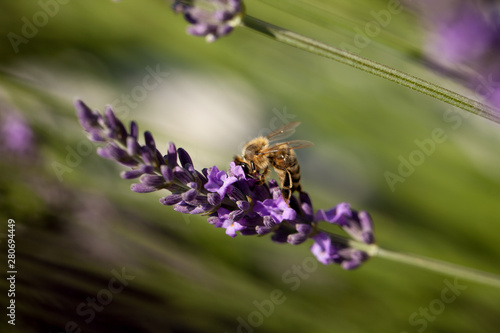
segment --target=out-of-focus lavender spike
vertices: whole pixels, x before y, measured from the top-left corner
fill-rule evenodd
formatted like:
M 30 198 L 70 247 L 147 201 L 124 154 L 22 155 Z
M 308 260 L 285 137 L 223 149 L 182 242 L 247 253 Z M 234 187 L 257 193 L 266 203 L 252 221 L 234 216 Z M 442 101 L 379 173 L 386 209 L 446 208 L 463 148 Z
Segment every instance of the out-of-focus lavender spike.
M 180 0 L 176 0 L 172 6 L 174 12 L 183 14 L 186 21 L 192 25 L 187 28 L 188 33 L 195 36 L 205 36 L 207 42 L 212 42 L 223 36 L 227 35 L 232 31 L 234 27 L 238 25 L 244 13 L 244 7 L 241 0 L 200 0 L 190 3 L 186 3 Z

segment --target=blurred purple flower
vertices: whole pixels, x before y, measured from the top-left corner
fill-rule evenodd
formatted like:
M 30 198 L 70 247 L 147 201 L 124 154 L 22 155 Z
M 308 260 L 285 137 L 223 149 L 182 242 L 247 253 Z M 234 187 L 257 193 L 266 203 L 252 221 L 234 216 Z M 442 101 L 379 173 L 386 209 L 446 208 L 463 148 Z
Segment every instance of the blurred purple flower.
M 424 17 L 430 18 L 433 27 L 428 36 L 426 50 L 427 55 L 436 68 L 440 68 L 446 73 L 453 73 L 454 77 L 460 77 L 465 81 L 465 85 L 472 89 L 477 94 L 477 98 L 484 98 L 493 105 L 500 109 L 500 103 L 497 92 L 500 88 L 500 8 L 491 2 L 473 2 L 462 0 L 456 0 L 437 7 L 428 1 L 413 4 L 421 9 Z
M 8 152 L 17 155 L 25 155 L 31 152 L 34 147 L 34 135 L 32 129 L 20 115 L 12 113 L 9 113 L 3 117 L 0 132 L 1 141 L 0 146 Z
M 223 36 L 227 35 L 232 31 L 234 27 L 238 25 L 243 15 L 244 9 L 242 0 L 175 0 L 172 6 L 173 10 L 177 13 L 183 13 L 185 18 L 191 25 L 187 29 L 188 33 L 195 36 L 204 36 L 208 42 L 212 42 Z
M 158 151 L 152 133 L 144 132 L 144 146 L 138 143 L 138 128 L 136 122 L 131 122 L 129 132 L 120 120 L 116 118 L 111 108 L 107 108 L 104 116 L 91 110 L 81 101 L 76 101 L 75 106 L 80 123 L 87 132 L 91 140 L 107 143 L 97 151 L 103 157 L 114 160 L 132 169 L 121 173 L 123 179 L 139 179 L 139 183 L 132 184 L 131 190 L 141 194 L 166 189 L 171 193 L 159 200 L 161 204 L 171 206 L 178 212 L 186 214 L 202 214 L 208 216 L 208 222 L 218 228 L 224 228 L 229 236 L 236 237 L 237 233 L 244 235 L 264 235 L 272 232 L 271 240 L 279 243 L 300 244 L 311 238 L 316 241 L 311 250 L 323 264 L 337 263 L 347 270 L 357 267 L 369 257 L 366 253 L 349 247 L 343 243 L 333 241 L 326 233 L 318 231 L 317 224 L 321 221 L 337 224 L 357 240 L 369 244 L 373 243 L 373 230 L 371 220 L 365 212 L 357 212 L 344 203 L 326 211 L 320 210 L 315 214 L 309 197 L 306 192 L 301 192 L 298 199 L 292 195 L 289 204 L 284 200 L 279 187 L 275 179 L 261 185 L 252 178 L 247 178 L 241 166 L 231 162 L 228 171 L 220 170 L 215 166 L 200 172 L 195 169 L 191 158 L 185 150 L 170 143 L 166 156 Z
M 488 50 L 495 38 L 494 30 L 489 26 L 484 17 L 473 5 L 465 4 L 456 12 L 456 16 L 448 21 L 442 21 L 438 22 L 433 40 L 428 45 L 433 53 L 440 57 L 443 61 L 451 63 L 471 62 L 475 61 L 483 55 Z

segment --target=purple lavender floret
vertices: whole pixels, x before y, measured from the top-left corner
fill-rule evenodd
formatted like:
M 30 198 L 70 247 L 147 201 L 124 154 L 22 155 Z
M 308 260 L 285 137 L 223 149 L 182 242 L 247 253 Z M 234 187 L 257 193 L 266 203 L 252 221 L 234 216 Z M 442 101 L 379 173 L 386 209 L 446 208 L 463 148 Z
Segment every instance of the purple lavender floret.
M 195 36 L 204 36 L 208 42 L 212 42 L 223 36 L 229 34 L 240 21 L 244 11 L 242 0 L 175 0 L 172 6 L 174 12 L 183 14 L 186 21 L 191 24 L 187 29 L 188 33 Z
M 349 270 L 359 267 L 361 264 L 369 258 L 368 254 L 362 251 L 346 246 L 346 245 L 334 242 L 328 234 L 321 232 L 312 237 L 315 242 L 311 248 L 311 252 L 315 255 L 318 260 L 325 265 L 333 263 L 341 264 L 344 269 Z
M 356 240 L 367 244 L 371 244 L 375 242 L 373 232 L 373 226 L 371 218 L 368 213 L 364 211 L 358 212 L 352 209 L 348 203 L 341 203 L 333 208 L 325 211 L 321 209 L 316 213 L 315 221 L 324 221 L 338 225 L 352 237 Z
M 159 200 L 162 205 L 172 206 L 175 211 L 185 214 L 201 214 L 208 217 L 208 222 L 218 228 L 224 228 L 230 237 L 241 235 L 260 235 L 271 234 L 271 239 L 277 243 L 301 244 L 311 238 L 315 241 L 311 250 L 322 264 L 338 263 L 345 269 L 357 268 L 369 255 L 362 251 L 354 249 L 339 241 L 333 239 L 326 233 L 318 229 L 318 222 L 323 221 L 338 225 L 357 241 L 369 244 L 374 242 L 371 218 L 366 212 L 358 212 L 351 209 L 349 204 L 342 203 L 331 209 L 314 212 L 310 198 L 305 192 L 300 192 L 298 197 L 293 196 L 287 204 L 275 179 L 261 185 L 253 178 L 247 177 L 241 166 L 231 162 L 228 171 L 219 170 L 217 166 L 199 171 L 195 169 L 190 155 L 183 149 L 169 143 L 166 156 L 161 154 L 151 133 L 144 132 L 144 145 L 139 144 L 137 123 L 132 122 L 128 131 L 119 119 L 115 117 L 112 109 L 108 107 L 104 116 L 91 110 L 86 104 L 79 100 L 74 103 L 79 120 L 91 140 L 106 143 L 104 147 L 98 148 L 98 153 L 103 157 L 114 160 L 131 168 L 121 173 L 123 179 L 138 179 L 139 182 L 131 185 L 131 190 L 138 193 L 147 193 L 165 189 L 171 193 Z

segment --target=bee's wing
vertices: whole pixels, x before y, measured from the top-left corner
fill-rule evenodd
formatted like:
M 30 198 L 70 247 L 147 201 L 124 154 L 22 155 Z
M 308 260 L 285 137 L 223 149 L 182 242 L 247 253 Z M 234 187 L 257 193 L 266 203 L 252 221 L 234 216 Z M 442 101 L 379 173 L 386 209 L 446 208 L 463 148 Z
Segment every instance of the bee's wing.
M 313 145 L 313 143 L 309 141 L 303 140 L 293 140 L 293 141 L 278 143 L 274 144 L 267 148 L 261 151 L 260 154 L 267 154 L 271 153 L 276 152 L 283 149 L 296 149 L 305 148 Z
M 292 135 L 295 131 L 295 129 L 299 124 L 300 126 L 300 122 L 290 122 L 279 128 L 273 131 L 265 137 L 269 140 L 274 141 L 283 140 L 288 137 Z

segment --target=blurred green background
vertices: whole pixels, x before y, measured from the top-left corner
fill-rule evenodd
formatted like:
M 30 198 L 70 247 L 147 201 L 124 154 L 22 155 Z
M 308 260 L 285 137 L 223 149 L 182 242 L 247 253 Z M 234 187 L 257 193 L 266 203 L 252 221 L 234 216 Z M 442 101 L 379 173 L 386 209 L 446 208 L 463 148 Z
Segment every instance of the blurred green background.
M 32 151 L 27 154 L 1 153 L 0 170 L 1 262 L 6 263 L 7 219 L 16 220 L 16 327 L 7 324 L 7 279 L 1 279 L 2 332 L 330 332 L 498 332 L 500 290 L 374 258 L 356 271 L 343 271 L 339 266 L 315 264 L 309 251 L 310 242 L 299 246 L 273 244 L 268 237 L 229 237 L 198 216 L 184 216 L 158 203 L 161 193 L 137 194 L 128 190 L 132 182 L 119 179 L 119 172 L 125 169 L 95 155 L 95 145 L 88 142 L 77 121 L 72 104 L 79 97 L 92 108 L 101 109 L 111 103 L 123 121 L 138 120 L 140 131 L 151 130 L 162 152 L 170 140 L 189 151 L 198 169 L 216 164 L 223 170 L 247 140 L 287 121 L 303 121 L 293 138 L 313 141 L 316 145 L 298 152 L 302 168 L 302 183 L 318 210 L 348 200 L 355 208 L 369 211 L 374 219 L 378 243 L 384 248 L 423 255 L 499 274 L 500 188 L 499 126 L 384 80 L 292 48 L 242 28 L 212 44 L 185 34 L 186 21 L 172 13 L 166 1 L 44 1 L 3 3 L 0 15 L 0 116 L 3 123 L 9 113 L 22 116 L 34 131 Z M 468 93 L 449 80 L 433 74 L 419 61 L 427 33 L 410 9 L 390 16 L 386 26 L 362 38 L 367 26 L 392 1 L 250 1 L 246 2 L 248 14 L 339 47 L 357 46 L 359 54 L 458 91 Z M 413 159 L 419 165 L 390 187 L 385 173 L 397 174 L 402 160 Z M 441 129 L 446 137 L 423 154 L 416 142 L 429 142 L 435 129 Z M 461 287 L 451 302 L 443 302 L 441 295 L 454 296 L 444 289 L 457 282 Z M 8 33 L 31 36 L 13 47 Z M 152 70 L 161 74 L 155 84 L 143 85 Z M 34 30 L 24 26 L 35 19 L 39 24 Z M 93 311 L 87 302 L 98 299 Z

